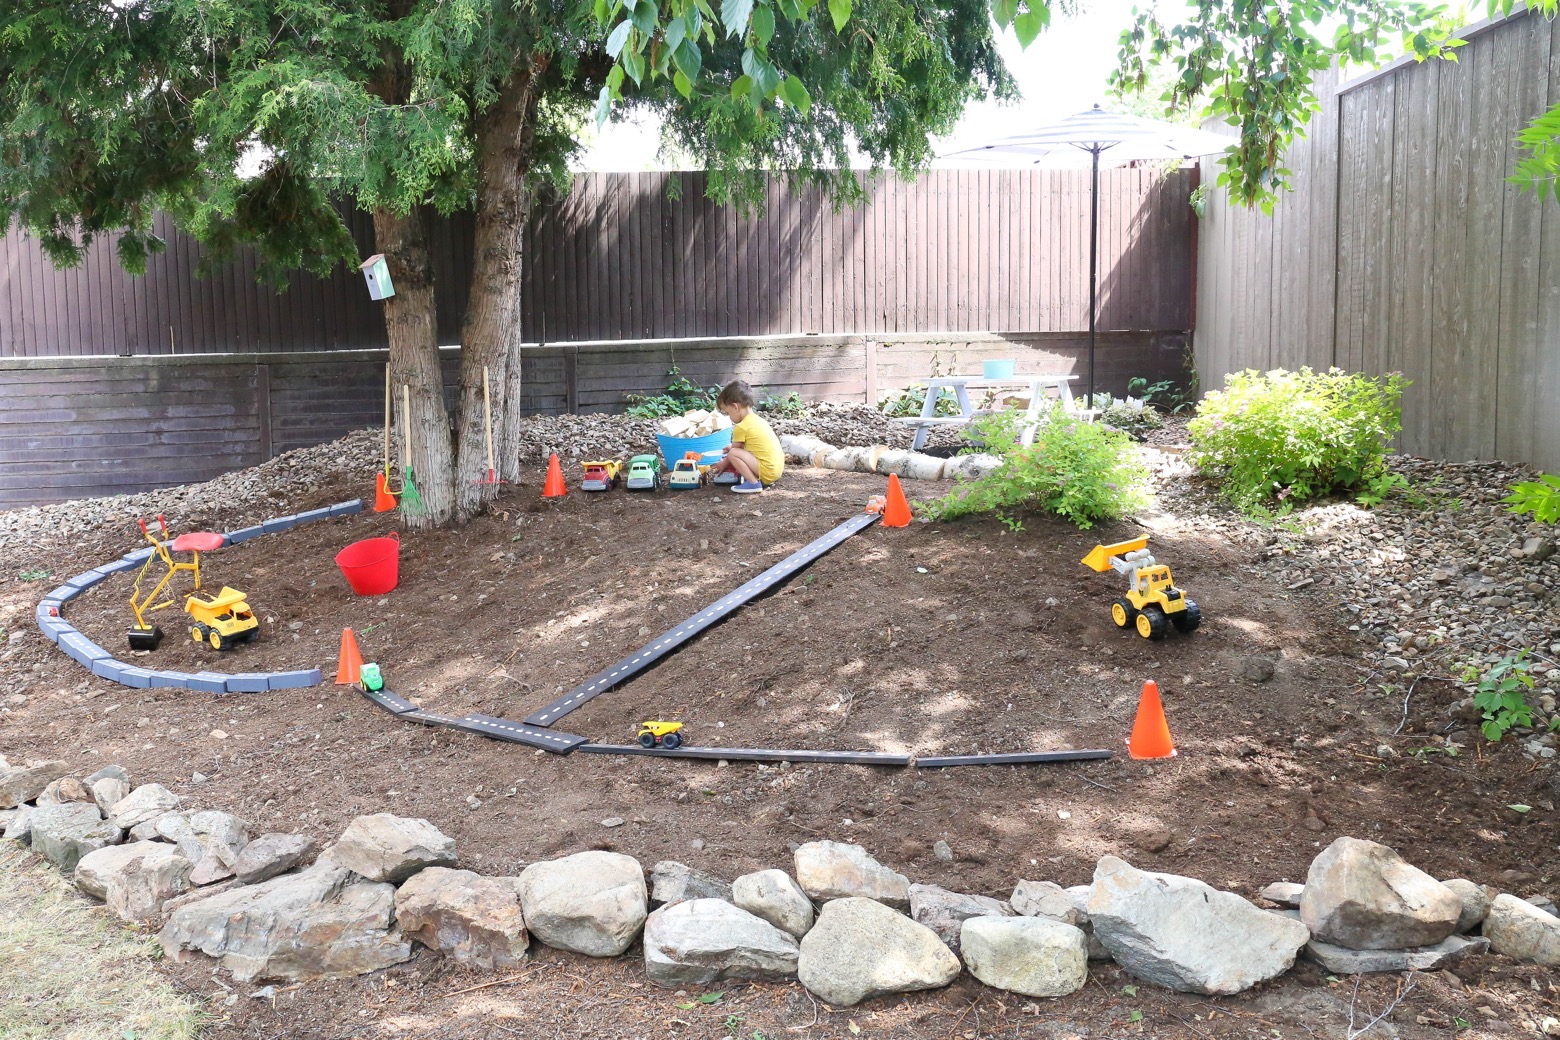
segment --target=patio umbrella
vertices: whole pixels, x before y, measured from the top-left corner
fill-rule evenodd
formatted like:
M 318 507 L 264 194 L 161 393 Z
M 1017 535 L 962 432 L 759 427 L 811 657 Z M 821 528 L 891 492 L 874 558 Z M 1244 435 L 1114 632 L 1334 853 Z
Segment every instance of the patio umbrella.
M 1222 151 L 1235 142 L 1230 138 L 1197 129 L 1106 111 L 1097 104 L 1090 109 L 1028 131 L 940 155 L 939 160 L 972 159 L 1009 166 L 1034 165 L 1071 165 L 1057 160 L 1089 154 L 1091 172 L 1088 409 L 1093 409 L 1097 310 L 1098 179 L 1102 160 L 1107 166 L 1147 160 L 1185 159 Z

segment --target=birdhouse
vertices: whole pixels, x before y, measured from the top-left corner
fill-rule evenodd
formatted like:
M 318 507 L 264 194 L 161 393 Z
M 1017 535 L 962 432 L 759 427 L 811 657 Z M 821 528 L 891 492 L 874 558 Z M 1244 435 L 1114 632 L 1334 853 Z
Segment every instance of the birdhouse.
M 394 295 L 394 290 L 387 264 L 383 254 L 375 254 L 360 265 L 372 299 L 376 301 L 382 300 Z

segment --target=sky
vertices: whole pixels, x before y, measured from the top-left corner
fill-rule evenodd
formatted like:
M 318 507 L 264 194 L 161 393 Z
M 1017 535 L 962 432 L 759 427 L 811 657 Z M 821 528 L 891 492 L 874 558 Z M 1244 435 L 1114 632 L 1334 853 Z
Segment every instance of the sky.
M 935 147 L 939 153 L 997 138 L 1091 107 L 1097 102 L 1110 108 L 1106 77 L 1116 65 L 1119 33 L 1130 25 L 1133 0 L 1088 0 L 1088 10 L 1071 17 L 1061 15 L 1026 49 L 1020 48 L 1011 30 L 1001 34 L 999 46 L 1022 95 L 1021 100 L 1001 105 L 990 100 L 968 108 L 955 131 Z M 657 157 L 659 139 L 656 125 L 648 120 L 630 124 L 611 122 L 578 160 L 577 169 L 596 172 L 648 170 L 666 168 Z

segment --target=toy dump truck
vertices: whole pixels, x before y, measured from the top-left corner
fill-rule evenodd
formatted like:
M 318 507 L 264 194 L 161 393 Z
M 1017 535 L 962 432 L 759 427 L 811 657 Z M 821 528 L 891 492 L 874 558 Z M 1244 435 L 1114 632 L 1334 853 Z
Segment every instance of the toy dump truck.
M 186 601 L 185 609 L 192 619 L 190 634 L 195 642 L 208 644 L 219 651 L 229 649 L 238 643 L 254 641 L 258 633 L 259 623 L 247 602 L 246 593 L 224 586 L 216 596 L 208 600 L 192 595 Z
M 584 474 L 580 486 L 581 490 L 587 492 L 607 492 L 617 485 L 622 471 L 622 464 L 614 459 L 605 461 L 590 461 L 582 463 Z
M 659 457 L 652 454 L 636 455 L 630 459 L 625 486 L 628 491 L 656 491 L 660 485 Z
M 1082 560 L 1083 564 L 1098 572 L 1110 569 L 1129 576 L 1129 587 L 1126 594 L 1112 605 L 1112 619 L 1119 628 L 1134 626 L 1141 637 L 1153 640 L 1164 639 L 1171 624 L 1182 634 L 1193 632 L 1201 624 L 1201 613 L 1197 604 L 1186 597 L 1184 591 L 1175 587 L 1169 567 L 1156 561 L 1148 551 L 1146 538 L 1110 545 L 1098 545 Z
M 675 749 L 683 743 L 680 732 L 684 724 L 679 722 L 657 721 L 644 721 L 637 736 L 639 745 L 646 748 L 654 748 Z
M 684 457 L 675 463 L 668 479 L 669 487 L 673 490 L 690 490 L 702 487 L 705 483 L 707 468 L 700 465 L 701 456 L 698 452 L 688 451 Z

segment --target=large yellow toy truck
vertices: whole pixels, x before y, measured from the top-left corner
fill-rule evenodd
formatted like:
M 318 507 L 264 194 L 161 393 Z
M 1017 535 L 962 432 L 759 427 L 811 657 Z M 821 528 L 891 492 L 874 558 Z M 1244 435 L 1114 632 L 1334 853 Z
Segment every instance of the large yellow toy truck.
M 252 641 L 258 634 L 259 623 L 247 602 L 246 593 L 224 586 L 216 596 L 208 600 L 192 595 L 186 601 L 185 609 L 192 619 L 190 634 L 195 642 L 208 644 L 219 651 L 229 649 L 237 643 Z
M 1128 575 L 1129 586 L 1125 596 L 1116 600 L 1111 609 L 1112 619 L 1119 628 L 1133 626 L 1141 637 L 1153 640 L 1164 639 L 1171 624 L 1182 634 L 1193 632 L 1201 624 L 1201 613 L 1197 604 L 1186 597 L 1183 589 L 1175 587 L 1169 566 L 1157 562 L 1147 549 L 1148 538 L 1110 545 L 1098 545 L 1082 560 L 1083 564 L 1098 572 L 1109 570 Z

